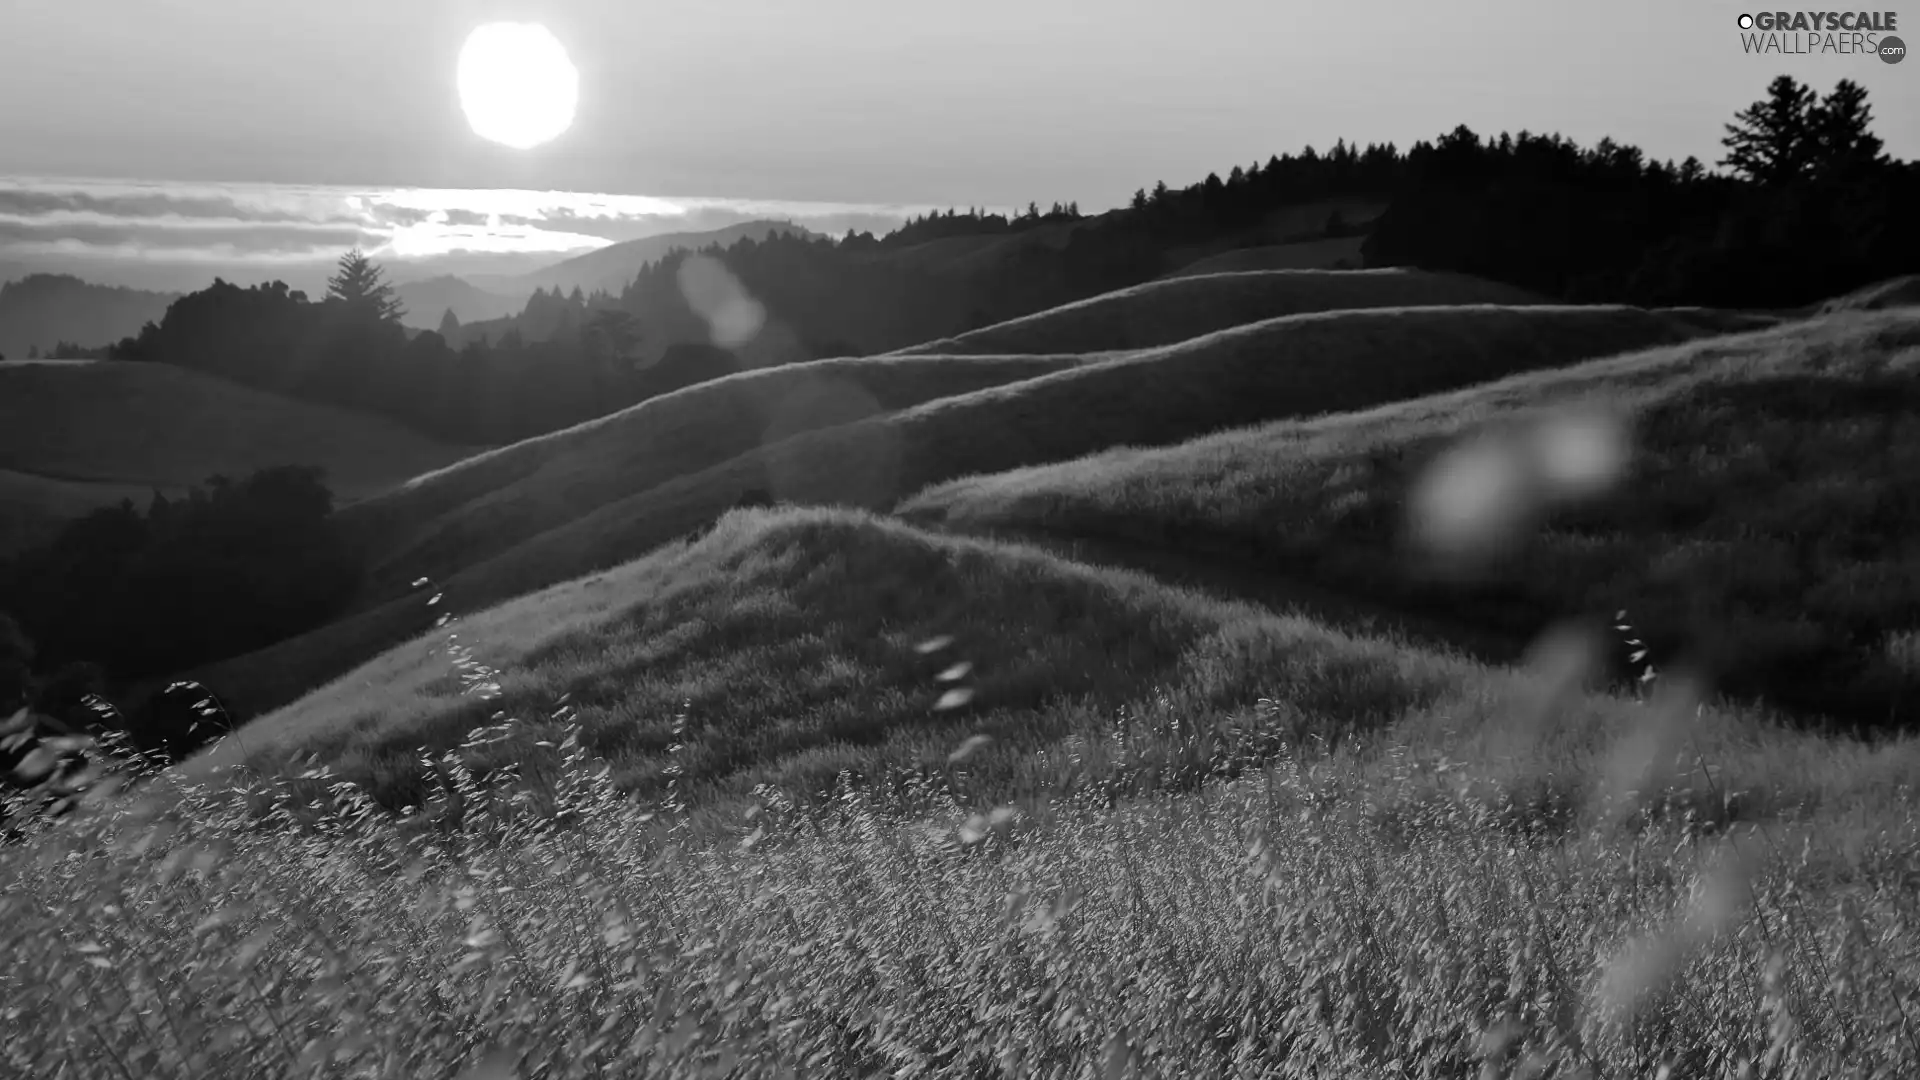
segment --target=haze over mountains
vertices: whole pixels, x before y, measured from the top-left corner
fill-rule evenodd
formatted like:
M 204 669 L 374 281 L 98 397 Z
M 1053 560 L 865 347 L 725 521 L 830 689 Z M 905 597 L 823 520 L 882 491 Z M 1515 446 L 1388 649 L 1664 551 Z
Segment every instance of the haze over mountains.
M 50 351 L 59 341 L 88 346 L 104 344 L 138 332 L 146 322 L 159 320 L 179 294 L 152 292 L 92 284 L 68 275 L 28 273 L 16 280 L 0 279 L 0 355 L 11 360 L 24 359 L 31 350 Z
M 717 244 L 725 247 L 743 238 L 762 239 L 775 232 L 807 237 L 818 235 L 798 224 L 771 220 L 743 222 L 704 232 L 675 232 L 622 241 L 521 273 L 395 277 L 396 294 L 406 307 L 405 324 L 420 329 L 436 329 L 448 309 L 463 323 L 499 319 L 517 314 L 536 289 L 618 293 L 629 286 L 640 269 L 677 249 L 695 249 Z M 158 320 L 180 292 L 159 292 L 96 284 L 67 273 L 42 273 L 32 260 L 0 265 L 0 356 L 19 360 L 31 349 L 49 351 L 60 341 L 94 348 L 136 333 L 145 322 Z M 194 289 L 212 283 L 212 273 Z M 71 265 L 54 259 L 53 265 Z
M 643 267 L 660 260 L 676 249 L 700 249 L 716 243 L 726 247 L 745 237 L 760 240 L 775 232 L 811 237 L 817 234 L 790 222 L 752 221 L 705 232 L 671 233 L 615 243 L 531 272 L 515 275 L 475 274 L 464 277 L 450 275 L 398 283 L 395 293 L 407 307 L 405 324 L 423 329 L 436 329 L 448 309 L 463 323 L 505 318 L 518 313 L 535 290 L 618 294 L 628 287 Z

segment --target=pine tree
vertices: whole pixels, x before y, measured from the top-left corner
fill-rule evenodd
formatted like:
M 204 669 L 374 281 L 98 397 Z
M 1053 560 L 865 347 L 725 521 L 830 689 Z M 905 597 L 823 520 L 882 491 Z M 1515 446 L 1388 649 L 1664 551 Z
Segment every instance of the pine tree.
M 1769 84 L 1769 97 L 1736 114 L 1735 123 L 1724 125 L 1728 134 L 1721 140 L 1729 154 L 1718 163 L 1762 184 L 1782 184 L 1808 175 L 1818 146 L 1813 113 L 1817 103 L 1815 92 L 1789 75 L 1780 75 Z
M 451 341 L 459 332 L 461 328 L 461 323 L 450 306 L 445 312 L 439 326 L 438 333 L 444 339 Z
M 339 260 L 337 273 L 328 280 L 328 297 L 371 312 L 384 322 L 397 322 L 405 313 L 404 307 L 394 294 L 393 287 L 384 280 L 384 271 L 356 247 Z
M 1864 87 L 1843 78 L 1826 97 L 1810 111 L 1812 169 L 1827 174 L 1844 174 L 1886 163 L 1882 140 L 1868 130 L 1872 118 Z

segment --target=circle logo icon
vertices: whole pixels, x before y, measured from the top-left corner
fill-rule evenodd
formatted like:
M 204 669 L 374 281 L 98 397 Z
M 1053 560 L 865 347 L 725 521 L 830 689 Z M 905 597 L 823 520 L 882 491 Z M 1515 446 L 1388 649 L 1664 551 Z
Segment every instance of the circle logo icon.
M 1754 24 L 1753 16 L 1749 14 L 1741 14 L 1738 18 L 1738 24 L 1741 30 L 1751 29 Z
M 1903 40 L 1894 36 L 1886 36 L 1879 39 L 1879 57 L 1886 64 L 1897 64 L 1905 58 L 1906 51 Z

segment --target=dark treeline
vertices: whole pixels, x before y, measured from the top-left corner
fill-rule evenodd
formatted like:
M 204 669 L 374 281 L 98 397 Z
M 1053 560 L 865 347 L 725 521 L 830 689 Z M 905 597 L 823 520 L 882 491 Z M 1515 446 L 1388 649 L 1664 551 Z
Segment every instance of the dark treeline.
M 1552 135 L 1483 140 L 1464 127 L 1410 155 L 1394 198 L 1363 248 L 1369 265 L 1405 264 L 1480 274 L 1572 301 L 1734 307 L 1797 307 L 1913 270 L 1920 261 L 1920 166 L 1889 160 L 1873 133 L 1864 89 L 1844 79 L 1826 97 L 1784 75 L 1770 84 L 1769 97 L 1738 114 L 1725 139 L 1728 174 L 1715 175 L 1692 158 L 1678 166 L 1646 160 L 1639 149 L 1605 140 L 1588 151 Z
M 840 243 L 850 250 L 873 249 L 896 249 L 936 240 L 959 236 L 992 235 L 1018 233 L 1046 224 L 1084 220 L 1076 202 L 1056 203 L 1044 214 L 1034 202 L 1024 212 L 1008 215 L 972 208 L 963 213 L 954 208 L 911 217 L 898 229 L 877 239 L 869 232 L 849 232 Z

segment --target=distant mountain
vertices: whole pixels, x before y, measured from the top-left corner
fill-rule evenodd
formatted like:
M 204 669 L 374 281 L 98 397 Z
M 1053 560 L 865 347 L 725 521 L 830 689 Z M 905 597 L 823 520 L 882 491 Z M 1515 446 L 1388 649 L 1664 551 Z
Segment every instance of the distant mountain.
M 658 261 L 677 248 L 697 250 L 718 242 L 723 248 L 748 237 L 759 241 L 774 233 L 788 233 L 809 239 L 817 234 L 789 222 L 759 220 L 702 232 L 664 234 L 622 242 L 562 261 L 545 269 L 510 279 L 513 291 L 525 297 L 536 289 L 558 288 L 565 294 L 578 287 L 588 294 L 600 289 L 617 295 L 630 284 L 643 266 Z M 506 282 L 487 281 L 487 285 L 497 291 L 507 292 Z
M 21 360 L 33 347 L 49 352 L 60 340 L 91 347 L 104 345 L 137 333 L 145 322 L 161 320 L 168 306 L 180 295 L 98 285 L 65 274 L 34 274 L 0 285 L 0 355 Z
M 503 295 L 480 288 L 459 277 L 445 275 L 398 285 L 394 291 L 407 309 L 402 323 L 418 329 L 437 329 L 447 310 L 451 309 L 462 323 L 495 319 L 515 314 L 524 306 L 526 295 Z

